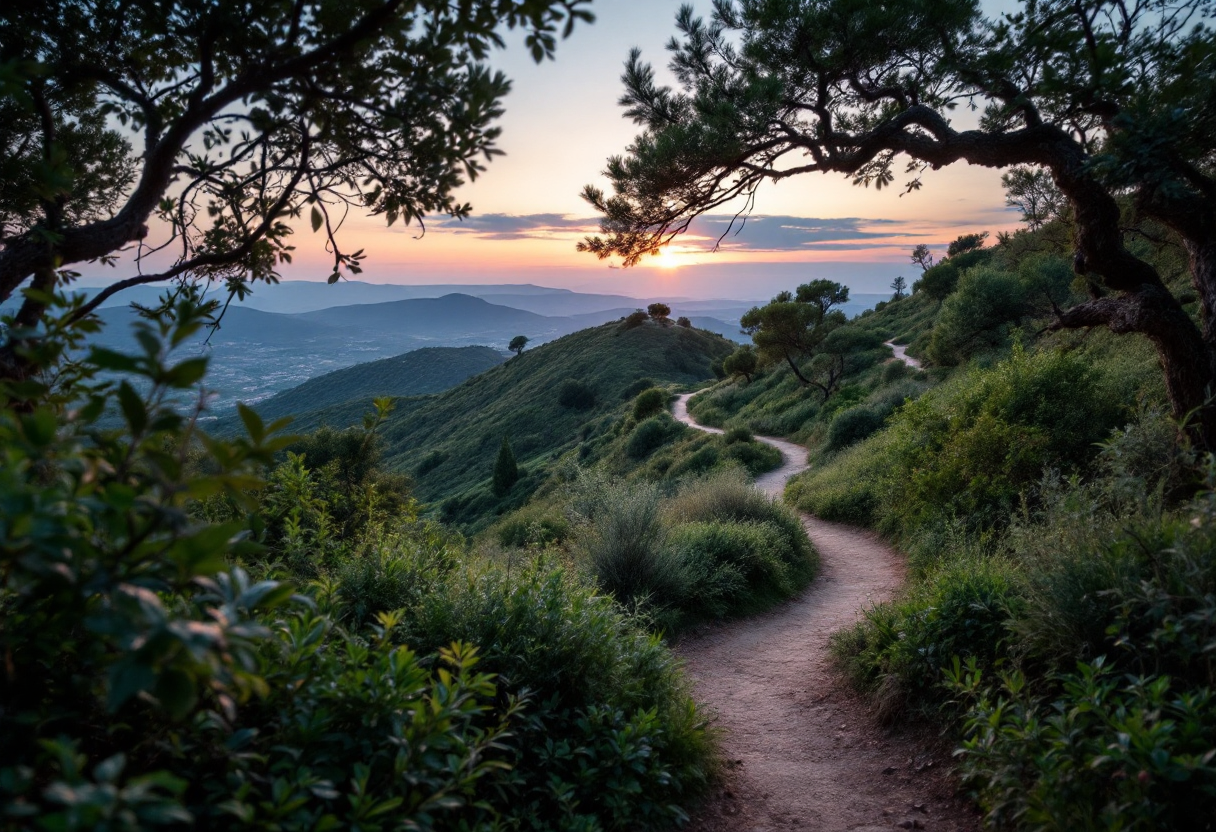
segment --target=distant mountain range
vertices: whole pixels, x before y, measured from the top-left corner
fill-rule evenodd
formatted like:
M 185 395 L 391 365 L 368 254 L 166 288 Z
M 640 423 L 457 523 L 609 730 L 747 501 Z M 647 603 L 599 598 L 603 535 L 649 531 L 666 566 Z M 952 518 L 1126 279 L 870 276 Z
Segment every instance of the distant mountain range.
M 525 334 L 533 347 L 571 333 L 621 318 L 655 300 L 611 294 L 582 293 L 527 284 L 481 285 L 443 284 L 412 286 L 344 281 L 333 286 L 305 281 L 290 281 L 275 285 L 258 285 L 245 303 L 230 305 L 218 328 L 199 338 L 192 348 L 206 351 L 212 358 L 207 384 L 217 392 L 213 410 L 229 409 L 236 401 L 259 402 L 314 377 L 352 365 L 388 358 L 425 347 L 483 346 L 503 350 L 512 337 Z M 688 316 L 695 326 L 743 343 L 747 338 L 740 333 L 738 319 L 754 303 L 744 300 L 696 300 L 665 298 L 675 316 Z M 92 342 L 120 350 L 133 346 L 130 324 L 138 316 L 129 304 L 153 305 L 165 288 L 145 285 L 116 294 L 98 312 L 107 326 Z M 856 295 L 843 309 L 851 317 L 887 295 Z M 10 298 L 3 310 L 11 310 L 16 302 Z

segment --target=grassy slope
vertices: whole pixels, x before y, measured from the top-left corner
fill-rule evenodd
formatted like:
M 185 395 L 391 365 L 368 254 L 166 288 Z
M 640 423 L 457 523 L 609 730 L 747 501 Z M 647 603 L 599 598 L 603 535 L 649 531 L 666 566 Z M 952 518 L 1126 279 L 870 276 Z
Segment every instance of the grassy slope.
M 645 378 L 659 384 L 687 385 L 712 377 L 711 362 L 733 352 L 734 345 L 712 332 L 649 323 L 627 330 L 614 323 L 584 330 L 528 351 L 439 395 L 399 399 L 395 411 L 380 431 L 385 443 L 385 461 L 389 467 L 415 475 L 417 495 L 426 502 L 452 501 L 443 515 L 445 520 L 469 527 L 482 525 L 487 515 L 520 505 L 545 477 L 544 464 L 577 445 L 587 424 L 618 409 L 630 387 Z M 487 486 L 503 436 L 509 437 L 523 477 L 503 501 L 492 497 Z M 355 401 L 303 415 L 293 425 L 293 430 L 309 430 L 324 424 L 343 426 L 356 423 L 368 409 L 363 401 Z M 558 389 L 568 378 L 580 381 L 596 392 L 594 407 L 578 411 L 558 404 Z
M 417 349 L 399 356 L 360 364 L 319 376 L 257 404 L 255 409 L 266 420 L 313 411 L 333 405 L 357 401 L 361 411 L 369 410 L 371 400 L 380 396 L 404 397 L 437 393 L 450 388 L 481 372 L 502 363 L 503 357 L 499 352 L 489 347 L 440 348 Z
M 786 436 L 803 443 L 820 439 L 834 416 L 841 411 L 859 404 L 874 396 L 883 397 L 889 387 L 896 394 L 911 383 L 913 373 L 901 378 L 887 378 L 884 374 L 891 353 L 886 347 L 852 357 L 854 369 L 845 379 L 841 389 L 825 404 L 818 389 L 802 386 L 784 364 L 771 365 L 750 383 L 728 379 L 692 399 L 689 410 L 703 423 L 719 427 L 741 425 L 759 434 Z M 854 318 L 848 325 L 878 334 L 882 339 L 917 344 L 931 328 L 940 304 L 924 295 L 914 295 Z

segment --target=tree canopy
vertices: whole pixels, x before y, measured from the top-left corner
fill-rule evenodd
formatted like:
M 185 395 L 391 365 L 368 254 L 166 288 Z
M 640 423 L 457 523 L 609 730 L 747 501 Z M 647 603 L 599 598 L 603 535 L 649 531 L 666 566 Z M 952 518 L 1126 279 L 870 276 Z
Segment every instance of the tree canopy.
M 464 217 L 472 210 L 454 192 L 499 152 L 497 122 L 510 81 L 484 63 L 507 29 L 525 29 L 527 44 L 537 61 L 553 53 L 559 32 L 591 18 L 586 0 L 349 0 L 267 0 L 253 4 L 234 0 L 110 3 L 103 0 L 50 0 L 5 4 L 0 14 L 0 302 L 25 285 L 43 294 L 58 288 L 76 263 L 113 262 L 123 250 L 166 266 L 122 276 L 75 314 L 80 318 L 114 292 L 132 285 L 176 278 L 218 281 L 240 298 L 256 280 L 275 281 L 278 264 L 291 260 L 293 223 L 306 220 L 333 260 L 330 282 L 359 271 L 364 254 L 341 245 L 339 230 L 351 209 L 419 225 L 430 213 Z M 45 296 L 29 296 L 14 322 L 20 327 L 36 326 L 45 311 Z M 12 354 L 0 369 L 13 376 Z
M 513 337 L 508 346 L 509 350 L 516 353 L 517 356 L 522 354 L 530 339 L 522 335 L 518 335 Z
M 923 172 L 958 162 L 1008 169 L 1033 217 L 1055 214 L 1054 191 L 1069 209 L 1078 273 L 1091 275 L 1094 297 L 1056 315 L 1055 328 L 1103 327 L 1146 335 L 1158 349 L 1176 417 L 1198 414 L 1194 435 L 1203 447 L 1216 448 L 1216 409 L 1207 401 L 1216 381 L 1216 41 L 1210 22 L 1211 0 L 1024 0 L 1018 10 L 994 19 L 984 18 L 977 0 L 821 0 L 793 3 L 770 0 L 716 0 L 708 20 L 683 7 L 670 63 L 679 87 L 662 86 L 636 49 L 626 65 L 622 105 L 643 130 L 623 156 L 610 158 L 606 171 L 614 193 L 588 185 L 583 196 L 602 213 L 602 234 L 580 244 L 585 251 L 633 264 L 686 229 L 695 216 L 741 199 L 751 205 L 761 184 L 812 172 L 846 175 L 857 185 L 891 186 L 902 166 L 904 193 L 919 190 Z M 1166 227 L 1185 246 L 1203 317 L 1196 325 L 1154 267 L 1129 248 L 1124 210 Z M 953 119 L 959 105 L 978 108 L 976 127 Z
M 743 315 L 740 322 L 743 332 L 751 336 L 761 359 L 767 361 L 784 360 L 802 385 L 819 387 L 826 399 L 835 390 L 835 377 L 824 383 L 813 376 L 807 376 L 799 366 L 799 362 L 811 357 L 829 333 L 846 321 L 842 312 L 832 310 L 835 306 L 848 301 L 848 287 L 827 280 L 816 280 L 798 287 L 796 293 L 781 292 L 768 304 L 762 307 L 754 307 Z

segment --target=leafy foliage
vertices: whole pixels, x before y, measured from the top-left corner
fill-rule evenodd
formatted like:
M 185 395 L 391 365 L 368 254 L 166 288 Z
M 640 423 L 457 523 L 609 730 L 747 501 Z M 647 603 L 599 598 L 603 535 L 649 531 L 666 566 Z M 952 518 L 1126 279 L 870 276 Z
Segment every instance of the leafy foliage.
M 380 477 L 367 445 L 333 432 L 299 443 L 303 451 L 274 466 L 269 487 L 256 474 L 294 439 L 278 436 L 251 409 L 242 410 L 249 436 L 226 442 L 204 436 L 169 401 L 171 391 L 191 388 L 203 375 L 205 360 L 168 361 L 166 344 L 179 343 L 205 319 L 187 302 L 141 330 L 142 356 L 95 350 L 64 389 L 21 387 L 21 406 L 0 409 L 0 552 L 5 568 L 0 594 L 0 638 L 8 663 L 0 682 L 0 815 L 6 828 L 129 829 L 188 825 L 194 828 L 535 829 L 666 828 L 685 819 L 683 807 L 705 784 L 708 749 L 704 729 L 668 650 L 605 599 L 544 564 L 510 577 L 488 564 L 463 567 L 459 540 L 405 513 L 333 530 L 343 545 L 329 558 L 272 561 L 251 538 L 276 487 L 304 489 L 282 494 L 306 510 L 298 519 L 314 526 L 316 472 L 355 486 Z M 108 405 L 122 412 L 122 428 L 97 426 Z M 223 508 L 237 519 L 215 523 L 204 518 Z

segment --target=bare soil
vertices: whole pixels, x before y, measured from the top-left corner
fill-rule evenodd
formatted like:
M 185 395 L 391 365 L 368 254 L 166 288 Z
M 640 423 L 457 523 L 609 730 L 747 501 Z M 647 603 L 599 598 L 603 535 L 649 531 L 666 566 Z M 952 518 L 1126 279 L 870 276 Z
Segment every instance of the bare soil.
M 800 596 L 761 616 L 700 630 L 675 645 L 692 679 L 697 700 L 712 715 L 727 766 L 720 784 L 689 827 L 700 832 L 732 832 L 788 829 L 865 832 L 911 829 L 969 832 L 980 827 L 974 810 L 956 797 L 948 746 L 923 728 L 885 728 L 877 723 L 866 701 L 850 689 L 831 664 L 827 641 L 832 633 L 856 622 L 866 606 L 891 598 L 904 580 L 904 559 L 872 533 L 803 515 L 804 525 L 821 558 L 821 573 Z M 783 453 L 783 466 L 757 479 L 757 486 L 779 499 L 786 481 L 807 467 L 805 448 L 783 440 L 757 436 Z M 672 412 L 679 421 L 710 432 L 721 432 L 695 423 L 687 413 L 687 394 L 678 399 Z

